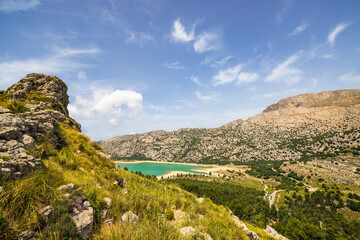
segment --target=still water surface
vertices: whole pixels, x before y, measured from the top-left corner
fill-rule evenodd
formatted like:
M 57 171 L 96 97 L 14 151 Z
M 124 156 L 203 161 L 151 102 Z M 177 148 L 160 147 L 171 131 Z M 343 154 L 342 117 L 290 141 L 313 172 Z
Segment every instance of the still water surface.
M 171 171 L 181 171 L 185 173 L 193 173 L 206 174 L 200 170 L 204 169 L 211 168 L 211 166 L 202 165 L 182 164 L 163 163 L 151 162 L 139 162 L 137 163 L 118 163 L 118 165 L 122 168 L 127 167 L 129 171 L 141 171 L 144 175 L 148 174 L 158 176 L 163 175 Z

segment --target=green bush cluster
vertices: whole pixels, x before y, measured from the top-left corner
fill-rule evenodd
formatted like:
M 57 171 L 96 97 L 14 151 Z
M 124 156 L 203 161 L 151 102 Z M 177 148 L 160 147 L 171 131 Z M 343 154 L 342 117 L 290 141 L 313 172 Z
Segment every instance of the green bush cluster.
M 26 112 L 31 110 L 25 106 L 27 105 L 23 102 L 15 101 L 10 101 L 12 102 L 8 103 L 7 108 L 14 113 L 21 113 Z

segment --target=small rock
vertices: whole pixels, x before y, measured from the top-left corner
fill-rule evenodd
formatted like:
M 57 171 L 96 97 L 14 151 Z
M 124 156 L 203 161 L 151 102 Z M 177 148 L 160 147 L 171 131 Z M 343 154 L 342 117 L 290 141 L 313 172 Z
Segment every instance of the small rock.
M 204 200 L 204 198 L 198 198 L 197 201 L 198 203 L 202 203 Z
M 196 231 L 193 227 L 189 226 L 185 227 L 184 227 L 180 229 L 180 233 L 183 235 L 190 235 L 195 233 Z
M 37 235 L 35 231 L 30 229 L 29 230 L 22 232 L 19 234 L 20 240 L 26 240 L 31 239 L 35 237 L 37 237 Z
M 0 194 L 3 190 L 3 187 L 1 185 L 0 188 Z
M 77 232 L 78 232 L 83 239 L 87 239 L 89 236 L 93 226 L 93 208 L 91 207 L 87 208 L 89 209 L 83 210 L 76 215 L 71 217 L 75 223 Z
M 49 216 L 53 210 L 53 209 L 50 205 L 48 206 L 47 206 L 40 210 L 40 214 L 45 217 L 49 217 Z
M 109 208 L 111 205 L 111 199 L 107 197 L 105 198 L 104 199 L 104 200 L 107 206 L 105 207 Z
M 86 210 L 87 209 L 92 206 L 91 205 L 88 201 L 87 201 L 86 200 L 83 204 L 83 206 Z
M 21 137 L 21 141 L 24 145 L 26 149 L 31 148 L 29 147 L 34 147 L 36 144 L 35 139 L 30 136 L 25 134 Z
M 127 194 L 128 192 L 126 188 L 124 188 L 124 194 Z
M 114 223 L 113 224 L 113 219 L 106 219 L 104 222 L 105 224 L 109 226 L 109 225 L 113 225 Z
M 121 220 L 124 222 L 131 223 L 137 223 L 138 221 L 138 216 L 131 211 L 129 211 L 125 213 L 121 216 Z
M 101 218 L 104 219 L 106 218 L 108 210 L 107 209 L 103 209 L 101 212 Z
M 71 189 L 74 189 L 74 184 L 70 183 L 66 185 L 63 185 L 59 187 L 58 188 L 59 191 Z

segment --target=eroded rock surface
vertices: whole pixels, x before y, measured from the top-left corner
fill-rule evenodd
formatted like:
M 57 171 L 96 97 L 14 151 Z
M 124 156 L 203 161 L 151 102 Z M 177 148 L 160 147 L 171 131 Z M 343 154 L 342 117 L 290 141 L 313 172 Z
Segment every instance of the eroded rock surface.
M 0 93 L 0 164 L 0 178 L 18 178 L 35 169 L 41 167 L 41 151 L 37 149 L 37 145 L 45 141 L 56 146 L 60 145 L 59 140 L 60 127 L 58 122 L 62 122 L 80 130 L 80 125 L 70 118 L 68 114 L 67 106 L 69 102 L 67 92 L 67 86 L 63 81 L 54 76 L 33 73 L 28 75 L 5 91 Z M 17 110 L 16 106 L 22 106 Z

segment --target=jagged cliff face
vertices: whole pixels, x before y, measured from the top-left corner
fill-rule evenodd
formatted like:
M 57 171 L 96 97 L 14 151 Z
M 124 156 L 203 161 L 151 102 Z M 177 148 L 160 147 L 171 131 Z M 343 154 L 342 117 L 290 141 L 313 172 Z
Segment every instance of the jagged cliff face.
M 5 91 L 0 92 L 0 179 L 4 177 L 18 178 L 30 171 L 35 169 L 41 167 L 40 157 L 43 153 L 37 149 L 38 145 L 45 143 L 57 146 L 59 143 L 59 122 L 62 122 L 76 129 L 80 130 L 80 125 L 69 117 L 67 107 L 69 102 L 67 92 L 67 86 L 63 81 L 56 77 L 33 73 L 28 75 Z
M 245 121 L 237 120 L 215 129 L 181 129 L 173 132 L 157 131 L 141 134 L 115 137 L 101 142 L 103 146 L 112 156 L 127 159 L 147 159 L 169 161 L 212 163 L 239 162 L 257 160 L 296 160 L 317 157 L 333 156 L 342 152 L 351 152 L 358 153 L 360 144 L 360 90 L 345 90 L 331 91 L 313 94 L 305 94 L 280 100 L 277 104 L 270 105 L 261 113 Z

